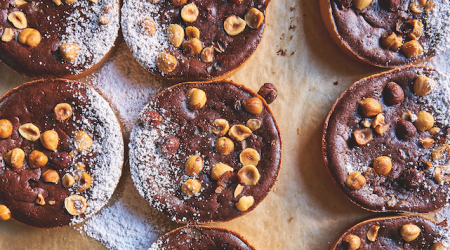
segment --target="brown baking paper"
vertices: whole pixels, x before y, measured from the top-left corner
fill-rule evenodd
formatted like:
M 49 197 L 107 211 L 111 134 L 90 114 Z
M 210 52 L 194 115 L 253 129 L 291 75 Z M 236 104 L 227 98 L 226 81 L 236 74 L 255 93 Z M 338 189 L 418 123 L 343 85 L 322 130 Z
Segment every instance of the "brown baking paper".
M 325 118 L 336 98 L 356 80 L 384 70 L 355 62 L 343 53 L 331 40 L 320 17 L 318 1 L 310 0 L 275 0 L 270 3 L 266 17 L 267 24 L 263 40 L 257 50 L 244 67 L 231 77 L 233 81 L 244 84 L 256 92 L 263 83 L 268 82 L 275 84 L 279 91 L 278 99 L 270 106 L 277 120 L 282 135 L 283 149 L 282 169 L 274 189 L 256 209 L 244 216 L 215 226 L 227 228 L 239 233 L 257 249 L 326 249 L 346 229 L 357 222 L 375 215 L 365 211 L 353 204 L 341 193 L 333 182 L 323 162 L 321 151 L 321 135 Z M 123 124 L 126 143 L 137 115 L 147 101 L 171 84 L 153 77 L 135 62 L 127 48 L 122 43 L 115 55 L 102 69 L 81 80 L 97 89 L 109 100 Z M 106 249 L 101 243 L 85 235 L 83 225 L 47 230 L 30 227 L 11 220 L 0 222 L 0 249 Z M 146 238 L 137 249 L 147 249 L 160 235 L 183 225 L 173 223 L 162 214 L 151 208 L 132 186 L 128 166 L 124 166 L 123 176 L 110 204 L 99 213 L 100 219 L 107 220 L 108 216 L 122 216 L 109 214 L 115 206 L 131 204 L 134 217 L 150 225 Z M 5 93 L 12 88 L 30 80 L 15 73 L 0 64 L 0 94 Z M 450 52 L 424 63 L 450 74 L 447 64 Z M 122 234 L 133 237 L 133 228 L 121 228 Z M 121 248 L 118 242 L 105 242 L 109 249 Z M 440 220 L 447 218 L 445 209 L 436 216 Z M 125 249 L 134 249 L 132 244 Z

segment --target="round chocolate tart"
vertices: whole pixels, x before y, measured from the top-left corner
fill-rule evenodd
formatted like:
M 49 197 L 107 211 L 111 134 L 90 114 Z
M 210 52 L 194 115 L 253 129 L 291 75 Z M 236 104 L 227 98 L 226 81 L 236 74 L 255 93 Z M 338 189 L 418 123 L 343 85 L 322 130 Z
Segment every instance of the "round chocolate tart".
M 432 69 L 421 67 L 404 67 L 395 70 L 365 78 L 355 83 L 339 97 L 333 106 L 325 122 L 322 141 L 325 162 L 335 182 L 351 201 L 365 209 L 378 212 L 396 212 L 407 211 L 425 213 L 438 210 L 448 203 L 450 196 L 450 148 L 449 144 L 450 128 L 450 83 L 448 77 Z
M 64 78 L 73 79 L 80 78 L 93 72 L 105 62 L 113 52 L 114 44 L 118 35 L 119 25 L 119 0 L 45 0 L 35 1 L 13 0 L 0 0 L 0 7 L 0 60 L 16 72 L 32 78 Z
M 447 0 L 320 0 L 321 13 L 325 24 L 334 41 L 343 51 L 354 59 L 375 66 L 389 68 L 407 65 L 427 58 L 446 51 L 450 46 L 448 42 L 450 35 L 450 6 Z
M 276 181 L 281 167 L 281 140 L 277 125 L 268 106 L 261 97 L 243 86 L 227 81 L 194 83 L 179 84 L 166 90 L 157 96 L 143 109 L 131 134 L 130 143 L 130 166 L 133 180 L 140 194 L 145 198 L 157 209 L 165 213 L 175 221 L 186 223 L 201 223 L 227 221 L 242 215 L 254 209 L 267 195 Z
M 139 0 L 125 0 L 122 9 L 122 31 L 126 42 L 137 61 L 145 68 L 153 74 L 175 81 L 223 79 L 230 76 L 242 66 L 255 50 L 262 37 L 265 25 L 264 19 L 269 0 L 254 0 L 250 1 L 232 0 L 197 0 L 193 1 L 181 0 L 153 0 L 149 1 Z
M 10 91 L 0 99 L 0 210 L 14 219 L 28 225 L 44 228 L 57 227 L 76 224 L 90 217 L 106 205 L 113 193 L 120 178 L 124 155 L 123 139 L 120 125 L 108 103 L 94 90 L 80 83 L 63 80 L 42 80 L 24 84 Z
M 188 250 L 192 249 L 199 250 L 254 250 L 254 248 L 250 245 L 236 233 L 226 229 L 206 227 L 196 226 L 192 226 L 192 225 L 177 229 L 159 238 L 148 250 Z
M 329 250 L 368 249 L 406 249 L 427 250 L 448 249 L 450 243 L 448 240 L 448 228 L 431 220 L 418 216 L 399 216 L 397 217 L 385 217 L 372 219 L 364 221 L 354 226 L 348 230 L 335 241 Z

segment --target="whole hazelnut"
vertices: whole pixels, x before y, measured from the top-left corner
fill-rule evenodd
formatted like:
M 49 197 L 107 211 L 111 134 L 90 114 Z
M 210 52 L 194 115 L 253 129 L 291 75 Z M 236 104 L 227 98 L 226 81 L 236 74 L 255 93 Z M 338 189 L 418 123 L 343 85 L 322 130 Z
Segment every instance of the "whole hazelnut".
M 167 29 L 167 36 L 169 41 L 174 47 L 179 48 L 181 45 L 184 39 L 184 34 L 185 36 L 184 29 L 178 24 L 171 24 Z
M 392 163 L 390 158 L 386 156 L 380 156 L 375 159 L 373 163 L 373 166 L 377 174 L 381 175 L 385 175 L 389 173 L 390 172 L 392 167 Z
M 354 138 L 357 144 L 360 145 L 364 145 L 368 143 L 372 140 L 373 136 L 373 133 L 371 128 L 366 128 L 362 129 L 358 129 L 353 132 Z
M 198 110 L 202 108 L 206 103 L 207 99 L 206 93 L 203 90 L 195 88 L 193 88 L 189 90 L 187 96 L 187 102 L 190 110 Z
M 366 178 L 359 172 L 355 171 L 355 172 L 350 173 L 345 182 L 346 186 L 351 189 L 354 190 L 358 190 L 363 187 L 366 183 Z
M 375 241 L 378 235 L 378 231 L 380 228 L 380 226 L 374 225 L 370 227 L 366 235 L 367 239 L 372 242 L 376 242 Z
M 184 52 L 190 55 L 196 55 L 202 52 L 203 46 L 200 40 L 196 38 L 193 38 L 183 43 L 182 48 Z
M 72 115 L 73 111 L 71 105 L 67 103 L 60 103 L 55 106 L 54 111 L 56 118 L 59 121 L 63 121 L 67 119 Z
M 9 209 L 9 208 L 4 205 L 0 205 L 0 220 L 1 220 L 5 221 L 10 219 L 11 217 L 11 213 Z
M 403 90 L 397 83 L 393 82 L 389 82 L 384 89 L 384 94 L 385 102 L 389 105 L 395 105 L 401 102 L 404 98 L 404 92 Z
M 199 11 L 195 3 L 192 2 L 182 7 L 181 14 L 182 19 L 186 22 L 195 22 L 199 14 Z
M 74 215 L 74 216 L 82 214 L 86 211 L 87 205 L 86 198 L 82 197 L 84 196 L 76 195 L 71 195 L 65 199 L 65 208 L 69 214 Z
M 89 134 L 84 131 L 76 131 L 75 135 L 73 139 L 74 145 L 77 150 L 81 152 L 89 150 L 92 146 L 93 142 L 93 140 Z
M 242 212 L 244 212 L 248 210 L 252 205 L 253 207 L 254 202 L 254 198 L 251 196 L 244 196 L 239 199 L 238 203 L 235 204 L 237 209 Z
M 240 153 L 239 157 L 240 161 L 244 166 L 249 165 L 257 166 L 260 160 L 260 155 L 255 149 L 251 148 L 246 148 Z
M 9 12 L 7 19 L 18 29 L 25 29 L 27 26 L 27 19 L 24 13 L 20 11 L 14 11 L 10 13 Z
M 204 63 L 208 63 L 213 62 L 214 58 L 214 46 L 209 46 L 204 48 L 201 53 L 201 59 Z
M 245 110 L 250 113 L 256 115 L 261 113 L 263 109 L 263 105 L 261 99 L 257 97 L 253 97 L 248 99 L 243 103 L 243 105 Z
M 249 128 L 243 125 L 237 124 L 239 125 L 233 125 L 228 132 L 228 135 L 233 139 L 239 142 L 244 140 L 252 135 L 252 130 Z
M 195 179 L 190 179 L 183 183 L 181 189 L 184 194 L 188 196 L 191 196 L 199 193 L 201 188 L 201 184 L 199 180 Z
M 234 143 L 229 138 L 225 137 L 221 137 L 217 139 L 214 146 L 217 151 L 223 155 L 228 155 L 234 148 Z
M 48 130 L 41 134 L 40 139 L 42 145 L 47 149 L 51 151 L 55 151 L 57 149 L 59 142 L 59 137 L 56 131 L 52 130 Z
M 436 242 L 438 243 L 433 244 L 430 249 L 431 250 L 445 250 L 449 249 L 445 247 L 441 242 Z
M 180 7 L 186 4 L 187 2 L 187 0 L 173 0 L 171 1 L 174 6 L 179 7 Z
M 81 49 L 78 44 L 70 43 L 65 43 L 67 44 L 62 44 L 59 46 L 60 54 L 63 60 L 70 63 L 74 63 L 78 54 L 78 53 Z
M 233 172 L 234 170 L 233 168 L 226 164 L 222 163 L 216 163 L 211 170 L 211 177 L 212 179 L 217 181 L 224 173 L 228 171 Z
M 161 145 L 161 150 L 164 154 L 168 155 L 172 155 L 178 150 L 180 143 L 179 144 L 179 139 L 173 135 L 167 135 L 169 136 L 165 137 L 163 142 Z
M 277 91 L 276 87 L 271 83 L 264 83 L 264 84 L 260 89 L 258 92 L 259 95 L 264 98 L 267 104 L 271 104 L 277 97 L 278 92 Z
M 421 231 L 421 230 L 418 226 L 411 224 L 405 224 L 407 225 L 403 225 L 400 231 L 400 233 L 402 237 L 406 242 L 410 242 L 416 239 L 419 235 Z
M 146 110 L 148 111 L 144 111 L 140 116 L 137 121 L 138 125 L 145 127 L 154 127 L 162 123 L 162 117 L 157 111 L 151 110 Z
M 200 39 L 200 33 L 199 29 L 193 26 L 190 26 L 186 27 L 185 31 L 186 35 L 189 39 L 194 38 Z
M 377 114 L 381 113 L 382 110 L 381 105 L 378 101 L 372 98 L 365 98 L 362 102 L 361 100 L 360 106 L 361 112 L 364 117 L 368 117 L 377 115 Z
M 426 131 L 430 129 L 434 126 L 434 120 L 433 116 L 429 113 L 425 111 L 419 111 L 419 112 L 417 115 L 417 119 L 414 123 L 414 124 L 419 131 Z
M 242 183 L 244 183 L 248 185 L 256 185 L 260 178 L 260 174 L 258 170 L 255 166 L 251 165 L 246 165 L 248 166 L 245 166 L 238 171 L 238 175 L 241 182 Z
M 37 150 L 33 150 L 28 157 L 29 162 L 29 166 L 32 168 L 40 168 L 44 166 L 48 163 L 48 158 L 44 153 Z
M 22 30 L 19 35 L 18 37 L 18 41 L 22 44 L 32 47 L 33 47 L 39 44 L 41 40 L 41 35 L 39 31 L 35 29 L 31 28 L 27 28 L 23 30 Z
M 162 51 L 156 58 L 156 63 L 157 67 L 160 71 L 164 73 L 169 73 L 176 69 L 177 63 L 177 59 L 173 56 L 170 54 L 163 52 Z
M 91 186 L 92 180 L 91 176 L 86 172 L 82 172 L 81 175 L 77 176 L 76 181 L 77 179 L 77 190 L 78 192 L 82 192 L 86 190 Z
M 57 184 L 60 179 L 58 172 L 52 169 L 47 169 L 42 175 L 42 180 L 45 182 L 53 183 Z
M 404 140 L 408 140 L 412 138 L 416 135 L 417 131 L 416 127 L 410 122 L 406 120 L 400 120 L 397 122 L 396 129 L 396 134 L 399 139 Z
M 72 175 L 67 173 L 68 174 L 65 174 L 62 178 L 62 183 L 64 187 L 70 187 L 74 185 L 75 184 L 75 180 L 73 176 Z
M 217 135 L 220 136 L 225 136 L 229 129 L 229 124 L 227 120 L 223 119 L 217 119 L 213 122 L 212 127 L 212 132 Z
M 359 249 L 359 248 L 361 244 L 360 238 L 358 236 L 350 234 L 351 235 L 347 235 L 343 240 L 347 246 L 347 249 L 350 250 L 354 250 Z
M 37 141 L 40 137 L 40 131 L 38 127 L 31 123 L 27 123 L 22 125 L 21 125 L 18 130 L 20 135 L 24 138 L 31 141 Z
M 156 33 L 156 28 L 154 23 L 151 19 L 147 18 L 143 18 L 143 19 L 140 23 L 140 30 L 143 35 L 152 36 Z
M 353 0 L 354 7 L 359 10 L 361 10 L 369 6 L 372 2 L 372 0 Z
M 417 40 L 412 40 L 403 44 L 402 48 L 402 52 L 404 53 L 407 58 L 416 58 L 423 52 L 423 48 Z
M 13 127 L 12 124 L 9 120 L 5 119 L 1 119 L 0 122 L 0 137 L 1 139 L 5 139 L 9 137 L 11 135 Z
M 241 18 L 234 15 L 230 15 L 224 22 L 224 29 L 228 35 L 233 36 L 237 35 L 243 31 L 245 31 L 244 30 L 246 26 L 246 21 Z
M 413 89 L 416 94 L 417 95 L 421 97 L 425 96 L 431 93 L 436 84 L 436 82 L 432 79 L 424 75 L 419 75 L 416 79 L 413 85 Z
M 3 155 L 3 157 L 6 163 L 10 166 L 14 168 L 18 168 L 22 167 L 24 159 L 25 159 L 25 155 L 24 151 L 20 148 L 14 148 Z
M 264 16 L 262 12 L 259 10 L 255 8 L 253 8 L 248 11 L 247 12 L 245 16 L 245 20 L 247 24 L 250 28 L 255 29 L 259 28 L 261 24 L 262 24 L 264 20 Z
M 200 172 L 203 168 L 203 158 L 197 155 L 193 155 L 189 157 L 185 164 L 185 171 L 187 175 L 192 177 L 200 173 Z

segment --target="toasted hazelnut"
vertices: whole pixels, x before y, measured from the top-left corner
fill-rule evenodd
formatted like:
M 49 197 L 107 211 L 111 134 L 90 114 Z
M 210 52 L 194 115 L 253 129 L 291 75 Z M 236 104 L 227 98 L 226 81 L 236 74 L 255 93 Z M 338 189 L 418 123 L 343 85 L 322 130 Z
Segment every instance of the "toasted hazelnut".
M 358 236 L 351 234 L 349 235 L 348 235 L 342 240 L 344 241 L 346 245 L 348 250 L 354 250 L 359 249 L 359 248 L 361 244 L 360 238 Z
M 242 191 L 244 187 L 245 186 L 239 185 L 241 184 L 238 184 L 235 189 L 234 194 L 234 198 L 237 198 Z
M 223 155 L 228 155 L 234 148 L 234 144 L 229 138 L 225 137 L 221 137 L 217 139 L 215 143 L 215 149 L 220 153 Z
M 13 127 L 12 124 L 9 120 L 5 119 L 1 119 L 0 122 L 0 137 L 1 139 L 5 139 L 9 137 L 11 135 Z
M 55 106 L 54 111 L 56 118 L 59 121 L 63 121 L 69 118 L 72 114 L 73 113 L 71 105 L 67 103 L 60 103 Z
M 420 145 L 424 148 L 426 149 L 432 147 L 434 142 L 434 140 L 430 138 L 423 138 L 425 139 L 419 138 Z
M 15 12 L 11 12 L 8 16 L 8 20 L 18 29 L 25 29 L 27 26 L 27 19 L 24 14 L 23 12 L 19 11 L 13 11 Z
M 421 13 L 423 12 L 423 8 L 421 8 L 421 6 L 415 2 L 412 2 L 409 6 L 412 12 L 417 13 Z
M 14 4 L 15 6 L 19 6 L 28 3 L 24 0 L 14 0 Z
M 22 167 L 25 156 L 25 155 L 24 151 L 20 148 L 14 148 L 3 155 L 3 157 L 6 163 L 10 166 L 14 168 L 18 168 Z
M 181 189 L 184 194 L 188 196 L 191 196 L 199 193 L 201 188 L 201 184 L 199 180 L 195 179 L 188 179 L 187 181 L 183 183 Z
M 423 51 L 423 48 L 417 40 L 412 40 L 403 44 L 402 48 L 402 52 L 404 53 L 407 58 L 415 58 L 420 55 Z
M 168 136 L 164 138 L 163 142 L 161 145 L 161 150 L 164 154 L 168 155 L 172 155 L 177 152 L 178 149 L 180 144 L 179 143 L 179 139 L 176 137 L 172 135 L 168 135 Z
M 37 198 L 35 202 L 37 204 L 42 205 L 42 206 L 46 204 L 44 197 L 43 198 L 42 194 L 38 194 Z
M 386 48 L 390 49 L 393 51 L 397 51 L 401 48 L 403 41 L 403 37 L 400 35 L 398 35 L 391 31 L 389 31 L 382 35 L 381 40 L 381 45 Z
M 260 178 L 260 175 L 258 170 L 255 166 L 251 165 L 246 165 L 238 171 L 238 175 L 241 182 L 250 185 L 256 185 Z
M 68 187 L 70 187 L 74 185 L 75 184 L 75 180 L 73 176 L 72 175 L 67 173 L 68 174 L 65 174 L 62 178 L 62 182 L 63 186 L 67 188 Z
M 233 139 L 239 142 L 244 140 L 252 135 L 252 131 L 247 127 L 243 125 L 233 125 L 228 132 L 228 135 Z
M 0 220 L 1 220 L 5 221 L 10 219 L 11 217 L 11 213 L 9 209 L 9 208 L 4 205 L 0 205 Z
M 184 6 L 181 11 L 181 15 L 182 19 L 186 22 L 195 22 L 199 14 L 199 11 L 195 3 L 191 3 Z
M 433 161 L 437 161 L 441 160 L 445 158 L 450 158 L 450 145 L 446 144 L 442 144 L 444 145 L 439 145 L 439 146 L 432 150 L 432 157 Z
M 388 174 L 391 170 L 392 166 L 392 163 L 390 158 L 386 156 L 380 156 L 375 159 L 373 163 L 373 166 L 375 170 L 378 175 L 384 175 Z
M 257 97 L 253 97 L 248 99 L 242 104 L 244 105 L 244 109 L 248 112 L 255 115 L 259 114 L 262 112 L 263 106 L 261 99 Z
M 100 15 L 98 19 L 99 23 L 105 25 L 109 23 L 109 20 L 104 13 Z
M 400 233 L 402 237 L 406 242 L 410 242 L 416 239 L 419 235 L 421 231 L 419 227 L 415 225 L 411 224 L 405 224 L 407 225 L 403 225 L 400 231 Z
M 404 140 L 408 140 L 412 138 L 416 135 L 417 131 L 416 127 L 409 121 L 405 120 L 400 120 L 397 122 L 396 129 L 396 134 L 398 138 Z
M 416 94 L 421 97 L 425 96 L 431 93 L 433 89 L 436 85 L 436 82 L 432 79 L 424 75 L 419 75 L 416 79 L 413 86 L 413 89 Z
M 82 131 L 78 131 L 75 133 L 74 140 L 74 144 L 75 148 L 79 151 L 85 151 L 89 150 L 92 146 L 93 142 L 93 140 L 86 132 Z
M 220 136 L 225 136 L 229 129 L 229 124 L 227 120 L 223 119 L 217 119 L 213 122 L 212 127 L 212 132 L 217 135 Z
M 190 110 L 198 110 L 202 108 L 205 104 L 207 100 L 206 94 L 203 90 L 195 88 L 193 88 L 189 90 L 187 96 L 187 102 Z
M 143 18 L 139 25 L 140 30 L 141 34 L 149 36 L 153 36 L 156 32 L 156 28 L 154 23 L 150 18 L 144 17 L 146 18 Z
M 435 168 L 434 173 L 434 178 L 436 182 L 440 183 L 444 182 L 448 182 L 450 181 L 449 168 L 446 166 L 439 166 Z
M 203 158 L 197 155 L 193 155 L 189 157 L 185 164 L 185 171 L 188 176 L 194 176 L 200 173 L 200 172 L 203 168 Z
M 372 126 L 372 122 L 368 119 L 364 119 L 361 124 L 366 128 L 368 128 Z
M 384 98 L 385 100 L 388 105 L 395 105 L 401 102 L 404 98 L 404 92 L 403 90 L 397 83 L 393 82 L 389 82 L 384 89 Z
M 81 163 L 79 163 L 74 166 L 74 170 L 79 171 L 80 171 L 80 172 L 85 170 L 86 168 L 85 164 Z
M 257 119 L 250 119 L 246 122 L 246 126 L 252 130 L 253 131 L 254 131 L 258 130 L 261 126 L 261 122 Z
M 169 73 L 176 69 L 177 63 L 177 61 L 175 57 L 167 53 L 164 52 L 157 55 L 156 62 L 157 67 L 161 72 L 165 73 Z
M 380 226 L 374 225 L 375 226 L 371 226 L 368 231 L 366 236 L 369 241 L 374 242 L 375 242 L 376 239 L 378 234 L 378 229 L 379 231 Z
M 28 157 L 29 165 L 32 168 L 40 168 L 44 166 L 48 163 L 48 157 L 42 152 L 37 150 L 33 150 Z
M 169 41 L 173 46 L 177 48 L 180 47 L 184 39 L 184 34 L 185 36 L 184 30 L 180 25 L 176 24 L 171 24 L 167 29 L 167 36 Z
M 2 40 L 3 42 L 7 42 L 11 41 L 14 37 L 15 35 L 12 29 L 11 28 L 8 28 L 4 29 L 4 31 L 2 35 Z
M 49 150 L 54 151 L 57 149 L 59 142 L 59 137 L 57 132 L 53 130 L 48 130 L 41 134 L 40 139 L 41 143 L 45 148 Z
M 372 2 L 372 0 L 353 0 L 354 7 L 359 10 L 361 10 L 369 6 Z
M 78 0 L 65 0 L 65 3 L 68 5 L 70 5 L 76 2 Z M 91 0 L 89 1 L 93 2 L 96 0 Z
M 345 182 L 346 186 L 351 189 L 354 190 L 358 190 L 366 184 L 366 178 L 363 176 L 362 176 L 360 172 L 355 171 L 355 172 L 350 173 Z
M 151 110 L 147 110 L 143 112 L 142 113 L 139 117 L 137 123 L 145 128 L 146 127 L 155 127 L 160 124 L 161 124 L 162 120 L 163 120 L 161 114 L 160 115 L 157 111 Z
M 183 43 L 182 48 L 186 54 L 195 55 L 201 53 L 203 46 L 200 40 L 196 38 L 193 38 Z
M 431 128 L 429 131 L 430 135 L 435 135 L 439 133 L 440 133 L 441 130 L 439 129 L 441 128 L 435 127 Z
M 83 196 L 77 195 L 71 195 L 65 199 L 65 208 L 69 214 L 74 215 L 74 216 L 79 215 L 85 213 L 87 207 L 87 203 L 85 198 Z
M 362 129 L 358 129 L 353 132 L 354 137 L 357 144 L 360 145 L 364 145 L 368 143 L 372 140 L 373 136 L 373 133 L 371 128 L 366 128 Z
M 388 130 L 388 126 L 389 125 L 385 124 L 385 120 L 384 116 L 380 113 L 374 119 L 372 123 L 372 125 L 374 129 L 377 133 L 381 135 Z
M 187 28 L 186 26 L 185 33 L 186 31 L 186 36 L 191 39 L 191 38 L 195 38 L 200 39 L 200 33 L 199 29 L 193 26 L 188 26 Z
M 379 124 L 378 126 L 374 128 L 375 132 L 381 135 L 387 131 L 389 127 L 388 125 L 383 123 L 384 124 Z
M 426 131 L 430 129 L 434 126 L 434 120 L 433 116 L 429 113 L 425 111 L 419 111 L 419 112 L 417 115 L 417 119 L 414 123 L 415 127 L 420 131 Z
M 180 7 L 186 4 L 187 2 L 187 0 L 172 0 L 172 4 L 177 7 Z M 159 3 L 159 0 L 158 1 Z
M 77 55 L 80 50 L 80 48 L 78 44 L 71 43 L 67 43 L 65 44 L 61 44 L 59 47 L 60 53 L 63 60 L 70 63 L 74 63 L 76 60 Z
M 365 98 L 360 104 L 361 112 L 364 117 L 368 117 L 377 115 L 377 114 L 381 113 L 382 110 L 381 105 L 378 101 L 372 98 Z
M 90 175 L 86 172 L 82 172 L 81 175 L 76 177 L 77 181 L 76 179 L 78 185 L 77 186 L 77 190 L 78 192 L 82 192 L 86 190 L 90 187 L 92 183 L 92 179 Z
M 224 25 L 224 29 L 228 35 L 233 36 L 237 35 L 240 33 L 245 29 L 246 23 L 243 19 L 234 15 L 231 15 L 225 20 Z
M 255 29 L 259 28 L 261 24 L 262 24 L 264 20 L 264 16 L 262 12 L 255 8 L 253 8 L 248 11 L 247 12 L 245 16 L 245 20 L 247 24 L 250 28 Z
M 419 37 L 423 35 L 423 26 L 422 22 L 421 22 L 417 20 L 410 20 L 406 23 L 412 27 L 412 31 L 411 29 L 410 34 L 414 35 L 414 37 Z
M 254 198 L 251 196 L 244 196 L 239 199 L 238 203 L 235 204 L 236 207 L 239 211 L 244 212 L 248 210 L 252 205 L 253 207 L 254 202 Z
M 246 165 L 250 165 L 257 166 L 257 165 L 260 160 L 260 155 L 255 149 L 251 148 L 245 148 L 241 153 L 239 157 L 240 157 L 240 161 L 244 166 Z
M 201 53 L 201 60 L 205 63 L 209 63 L 213 61 L 214 59 L 214 46 L 209 46 L 204 48 Z
M 42 180 L 45 182 L 53 183 L 57 184 L 60 179 L 59 175 L 57 171 L 52 169 L 47 169 L 42 175 Z
M 40 137 L 40 132 L 38 127 L 31 123 L 27 123 L 22 125 L 21 125 L 18 130 L 20 135 L 24 138 L 30 141 L 34 141 L 33 142 L 39 139 Z
M 233 168 L 226 164 L 222 163 L 216 163 L 211 170 L 211 177 L 212 179 L 217 181 L 224 173 L 228 171 L 233 172 L 234 170 Z
M 264 83 L 264 84 L 260 89 L 258 92 L 258 94 L 262 97 L 263 97 L 267 104 L 270 104 L 277 98 L 278 92 L 274 84 L 270 83 Z
M 60 6 L 62 4 L 61 0 L 52 0 L 53 2 L 54 3 L 56 4 L 54 5 Z
M 444 246 L 441 242 L 436 242 L 438 243 L 433 244 L 430 249 L 431 250 L 448 250 L 448 248 Z

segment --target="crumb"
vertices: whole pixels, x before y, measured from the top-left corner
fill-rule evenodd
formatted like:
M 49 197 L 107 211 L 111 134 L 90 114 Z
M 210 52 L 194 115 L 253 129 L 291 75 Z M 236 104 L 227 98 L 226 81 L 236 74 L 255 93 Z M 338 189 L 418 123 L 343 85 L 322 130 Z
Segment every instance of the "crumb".
M 337 86 L 339 83 L 340 82 L 337 81 L 333 82 L 333 85 Z
M 298 126 L 297 130 L 297 134 L 300 134 L 300 128 Z
M 291 217 L 289 220 L 289 222 L 292 222 L 294 219 L 294 217 Z

